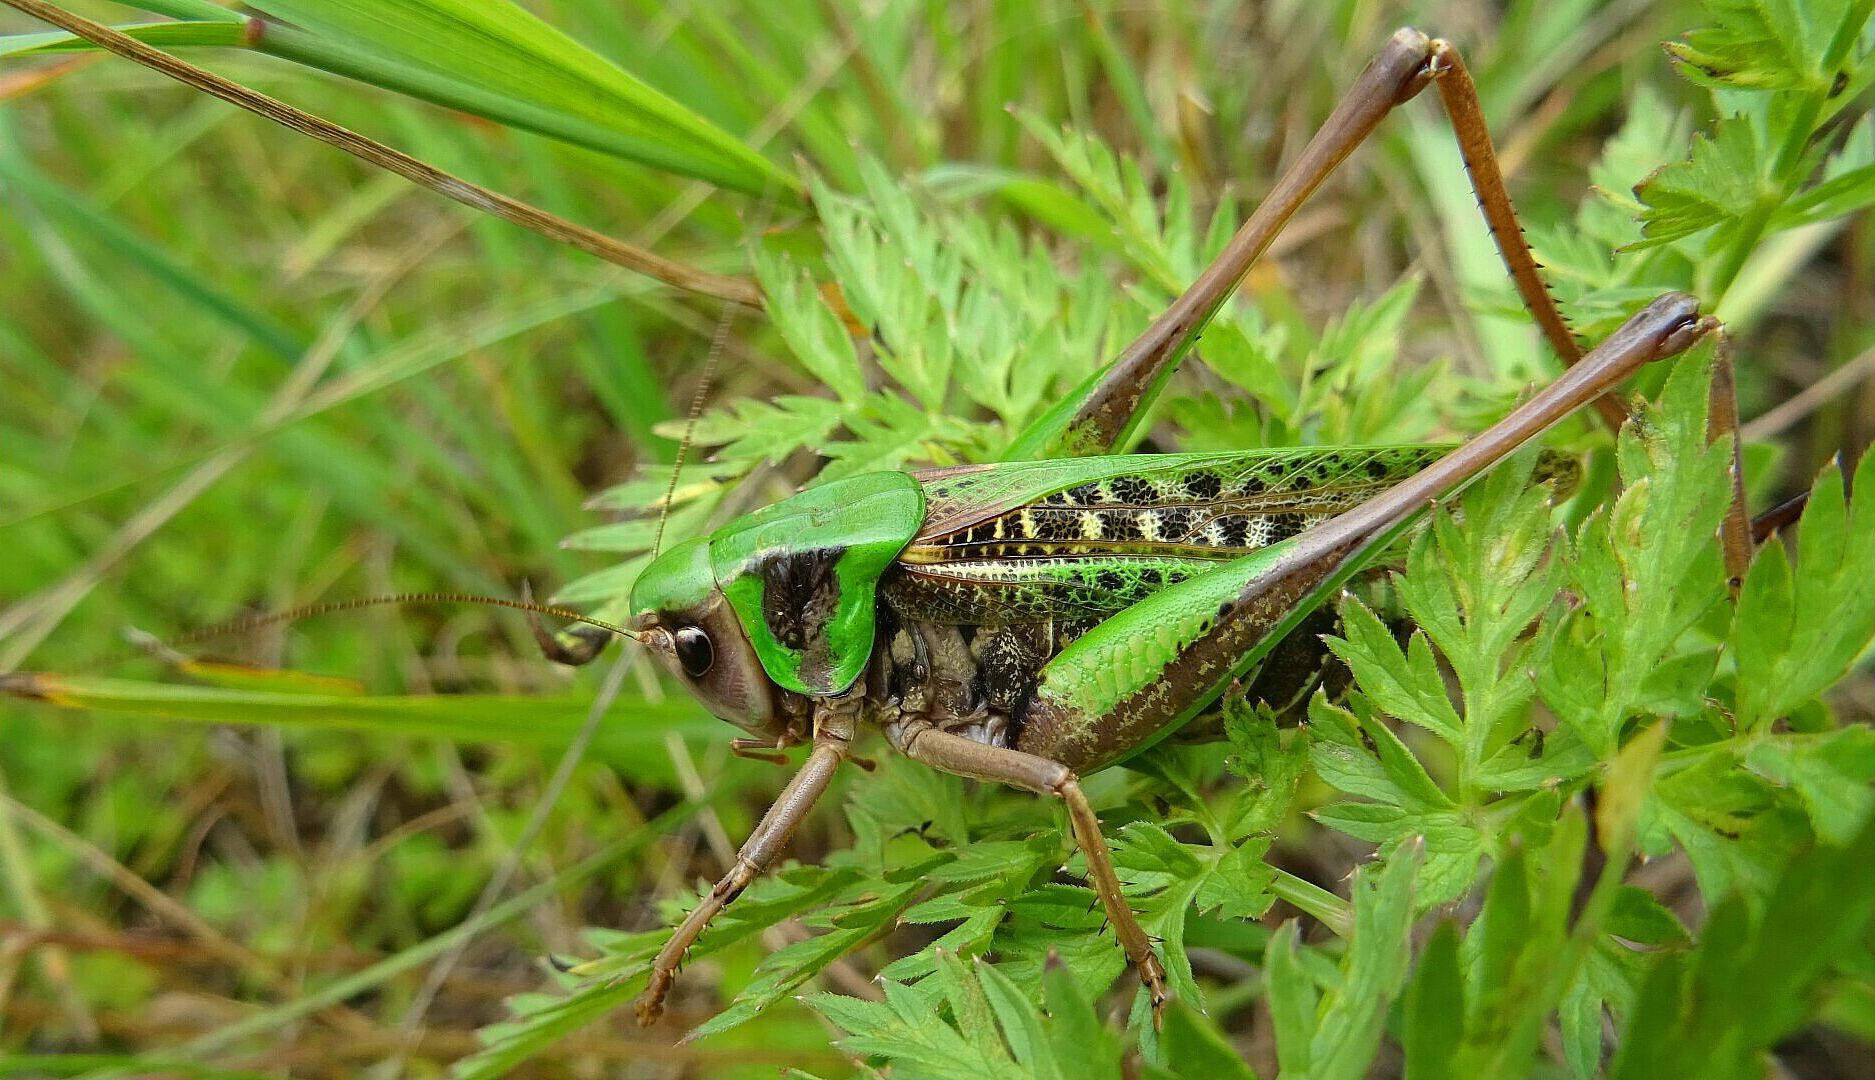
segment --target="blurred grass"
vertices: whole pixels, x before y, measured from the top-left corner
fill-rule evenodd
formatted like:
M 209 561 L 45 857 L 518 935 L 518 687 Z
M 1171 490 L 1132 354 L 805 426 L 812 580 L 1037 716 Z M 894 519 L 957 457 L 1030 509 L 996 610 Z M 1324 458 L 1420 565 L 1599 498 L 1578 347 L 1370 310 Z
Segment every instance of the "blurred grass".
M 242 612 L 394 590 L 550 588 L 604 564 L 558 541 L 596 522 L 582 500 L 674 452 L 651 428 L 685 411 L 719 311 L 434 198 L 126 63 L 0 61 L 0 546 L 0 669 L 83 671 L 135 626 L 162 638 Z M 578 953 L 584 925 L 652 926 L 650 902 L 713 870 L 711 838 L 746 832 L 777 778 L 727 757 L 700 711 L 630 678 L 613 719 L 524 852 L 514 846 L 599 681 L 548 670 L 518 622 L 473 611 L 416 610 L 320 620 L 216 647 L 241 659 L 358 679 L 379 693 L 478 692 L 389 714 L 423 723 L 280 731 L 87 717 L 0 702 L 0 797 L 71 829 L 62 840 L 0 812 L 0 1051 L 185 1045 L 399 957 L 411 960 L 359 997 L 337 997 L 288 1036 L 233 1039 L 263 1075 L 345 1075 L 404 1050 L 412 1075 L 465 1053 L 506 996 L 539 988 L 543 953 Z M 799 4 L 561 0 L 529 8 L 771 162 L 800 163 L 838 190 L 858 189 L 860 150 L 1058 242 L 1061 259 L 1118 261 L 1086 213 L 1047 211 L 1059 171 L 1011 111 L 1071 124 L 1138 158 L 1150 190 L 1177 171 L 1207 200 L 1255 198 L 1395 24 L 1412 22 L 1458 42 L 1473 67 L 1521 209 L 1536 223 L 1566 217 L 1585 190 L 1587 172 L 1640 86 L 1705 120 L 1705 101 L 1670 74 L 1656 43 L 1699 18 L 1689 4 L 1292 2 L 1233 4 Z M 1433 107 L 1416 106 L 1382 131 L 1310 208 L 1251 290 L 1275 317 L 1321 321 L 1415 272 L 1426 277 L 1406 333 L 1411 353 L 1534 366 L 1521 325 L 1467 314 L 1472 294 L 1499 274 Z M 237 50 L 190 50 L 191 59 L 501 190 L 708 270 L 742 273 L 758 202 L 606 152 L 597 137 L 566 142 L 503 127 Z M 1748 417 L 1869 348 L 1875 240 L 1860 219 L 1784 253 L 1779 276 L 1736 312 Z M 777 1063 L 836 1069 L 822 1026 L 791 1005 L 699 1049 L 604 1023 L 539 1066 L 555 1076 L 582 1062 L 644 1061 L 647 1074 L 772 1075 Z M 1870 441 L 1875 392 L 1866 378 L 1786 430 L 1772 489 L 1795 491 L 1829 455 Z M 473 942 L 406 1039 L 432 950 L 513 855 L 517 884 L 541 895 Z M 760 317 L 742 317 L 713 401 L 801 390 Z M 200 937 L 100 868 L 99 855 L 264 959 L 272 977 L 203 952 Z M 700 772 L 735 794 L 689 824 L 644 824 Z M 558 880 L 645 829 L 676 837 L 573 888 Z M 813 219 L 784 205 L 767 222 L 776 242 L 812 254 Z M 205 721 L 278 705 L 200 690 Z M 847 842 L 831 812 L 803 832 L 801 856 Z M 745 946 L 716 968 L 725 987 L 746 979 L 761 947 Z M 109 675 L 151 675 L 142 659 L 107 665 Z M 147 17 L 123 8 L 84 6 L 116 23 Z M 0 34 L 41 30 L 4 12 Z M 956 178 L 998 179 L 995 200 Z

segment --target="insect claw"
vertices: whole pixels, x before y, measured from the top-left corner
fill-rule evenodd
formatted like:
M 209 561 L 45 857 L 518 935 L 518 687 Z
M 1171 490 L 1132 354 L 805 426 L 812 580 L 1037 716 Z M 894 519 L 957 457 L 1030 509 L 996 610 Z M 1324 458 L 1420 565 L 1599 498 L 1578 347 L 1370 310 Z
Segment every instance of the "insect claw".
M 730 741 L 731 750 L 736 756 L 751 760 L 762 761 L 777 765 L 784 765 L 788 763 L 787 757 L 778 751 L 776 742 L 756 739 L 736 738 Z

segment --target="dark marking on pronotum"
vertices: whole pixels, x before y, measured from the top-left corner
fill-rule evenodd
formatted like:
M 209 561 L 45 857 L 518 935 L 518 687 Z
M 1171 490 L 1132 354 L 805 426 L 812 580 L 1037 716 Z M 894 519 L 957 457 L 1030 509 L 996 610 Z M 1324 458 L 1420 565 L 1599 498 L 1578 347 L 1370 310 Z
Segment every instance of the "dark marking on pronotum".
M 846 549 L 842 546 L 775 553 L 761 557 L 752 569 L 763 582 L 763 618 L 774 638 L 788 648 L 805 652 L 812 643 L 824 643 L 826 628 L 838 605 L 838 584 L 835 567 Z

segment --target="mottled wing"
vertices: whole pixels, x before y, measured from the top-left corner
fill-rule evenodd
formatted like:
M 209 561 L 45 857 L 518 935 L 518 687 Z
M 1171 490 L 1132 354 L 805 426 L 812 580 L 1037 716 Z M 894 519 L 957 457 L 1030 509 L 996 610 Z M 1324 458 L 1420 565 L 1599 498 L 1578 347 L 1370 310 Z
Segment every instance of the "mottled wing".
M 1360 503 L 1449 452 L 1450 445 L 1394 447 L 1295 448 L 1220 454 L 1132 455 L 1058 462 L 1020 462 L 916 474 L 925 487 L 927 512 L 924 526 L 882 584 L 889 603 L 905 617 L 964 625 L 1097 620 L 1227 559 L 1279 541 Z

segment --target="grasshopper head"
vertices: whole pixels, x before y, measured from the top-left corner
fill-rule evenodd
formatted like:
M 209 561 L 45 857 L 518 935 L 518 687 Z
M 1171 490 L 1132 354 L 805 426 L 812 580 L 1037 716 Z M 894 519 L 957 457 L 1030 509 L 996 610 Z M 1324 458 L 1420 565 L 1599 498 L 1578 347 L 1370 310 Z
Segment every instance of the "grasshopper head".
M 924 503 L 919 483 L 903 473 L 869 473 L 824 484 L 742 517 L 705 538 L 673 547 L 654 560 L 633 587 L 630 600 L 636 632 L 715 714 L 763 738 L 782 736 L 805 698 L 823 698 L 848 692 L 858 681 L 874 647 L 878 582 L 922 524 Z
M 736 615 L 717 584 L 710 562 L 707 540 L 699 538 L 670 548 L 648 566 L 632 589 L 630 604 L 640 639 L 675 677 L 680 678 L 713 714 L 762 739 L 779 737 L 788 725 L 779 707 L 782 690 L 768 677 Z

